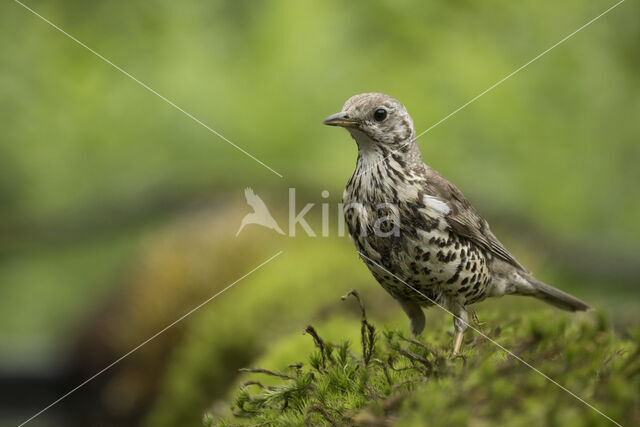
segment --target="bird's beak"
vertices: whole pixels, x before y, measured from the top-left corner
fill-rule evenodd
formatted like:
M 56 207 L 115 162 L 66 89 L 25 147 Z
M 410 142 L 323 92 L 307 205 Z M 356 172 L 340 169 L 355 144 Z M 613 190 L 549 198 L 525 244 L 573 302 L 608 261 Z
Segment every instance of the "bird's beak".
M 358 127 L 358 121 L 348 118 L 347 113 L 342 112 L 331 115 L 322 122 L 326 125 L 333 126 L 338 126 L 348 128 Z

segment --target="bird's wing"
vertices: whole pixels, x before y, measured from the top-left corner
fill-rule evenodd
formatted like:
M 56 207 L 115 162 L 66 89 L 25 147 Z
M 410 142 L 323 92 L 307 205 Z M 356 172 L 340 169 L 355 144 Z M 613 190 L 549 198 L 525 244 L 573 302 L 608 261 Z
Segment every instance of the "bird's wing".
M 453 232 L 468 239 L 476 245 L 491 252 L 495 256 L 522 270 L 527 271 L 508 251 L 500 242 L 491 231 L 489 225 L 485 219 L 481 217 L 475 209 L 458 188 L 434 170 L 425 165 L 427 181 L 428 194 L 445 203 L 449 209 L 445 216 L 446 220 Z
M 267 210 L 266 206 L 260 197 L 255 194 L 251 188 L 247 187 L 245 190 L 245 197 L 248 204 L 253 208 L 255 212 Z

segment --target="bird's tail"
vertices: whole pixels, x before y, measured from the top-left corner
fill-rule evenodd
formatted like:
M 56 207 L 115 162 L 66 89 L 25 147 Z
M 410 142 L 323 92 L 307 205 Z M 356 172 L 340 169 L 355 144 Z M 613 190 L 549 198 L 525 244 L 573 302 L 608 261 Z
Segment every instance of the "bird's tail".
M 526 279 L 532 287 L 532 293 L 527 293 L 530 295 L 558 308 L 569 311 L 585 311 L 591 308 L 588 304 L 573 296 L 558 289 L 544 283 L 531 276 Z

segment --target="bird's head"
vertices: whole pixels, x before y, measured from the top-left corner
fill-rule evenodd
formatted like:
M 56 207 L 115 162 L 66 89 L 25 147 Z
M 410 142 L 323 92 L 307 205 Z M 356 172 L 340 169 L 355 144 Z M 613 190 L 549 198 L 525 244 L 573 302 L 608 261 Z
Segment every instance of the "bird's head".
M 358 144 L 360 150 L 366 150 L 380 146 L 394 151 L 409 146 L 415 145 L 415 133 L 412 120 L 404 106 L 397 100 L 387 95 L 379 93 L 365 93 L 356 95 L 348 99 L 344 105 L 341 112 L 332 115 L 326 118 L 323 123 L 327 125 L 344 127 L 349 131 Z

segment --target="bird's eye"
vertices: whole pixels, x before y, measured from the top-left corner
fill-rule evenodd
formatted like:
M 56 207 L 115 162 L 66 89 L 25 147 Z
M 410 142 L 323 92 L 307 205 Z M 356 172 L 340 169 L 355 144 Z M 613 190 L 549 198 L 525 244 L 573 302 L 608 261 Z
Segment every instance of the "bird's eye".
M 374 119 L 379 122 L 383 121 L 387 116 L 387 111 L 384 109 L 379 109 L 374 112 Z

